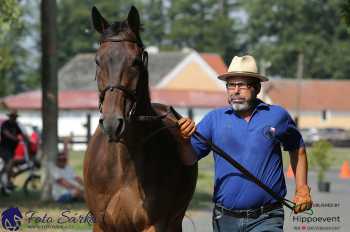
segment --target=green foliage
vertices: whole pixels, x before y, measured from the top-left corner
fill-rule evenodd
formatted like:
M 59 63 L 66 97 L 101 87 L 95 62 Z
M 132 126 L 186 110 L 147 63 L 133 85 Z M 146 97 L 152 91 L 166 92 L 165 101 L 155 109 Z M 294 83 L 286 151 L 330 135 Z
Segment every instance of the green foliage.
M 11 29 L 12 28 L 18 26 L 20 23 L 19 18 L 21 13 L 20 8 L 17 3 L 17 0 L 2 0 L 1 4 L 0 5 L 0 39 L 3 39 L 6 35 Z
M 266 71 L 269 76 L 276 76 L 292 78 L 296 76 L 297 56 L 301 51 L 304 55 L 304 78 L 339 79 L 349 79 L 350 67 L 350 29 L 342 21 L 343 17 L 349 24 L 350 20 L 350 0 L 237 0 L 199 0 L 195 1 L 179 0 L 164 1 L 160 0 L 57 0 L 58 51 L 58 68 L 60 68 L 76 54 L 84 52 L 94 52 L 97 46 L 99 37 L 92 27 L 90 16 L 92 6 L 96 5 L 106 19 L 112 21 L 125 19 L 130 6 L 134 5 L 139 9 L 144 29 L 142 37 L 146 46 L 157 46 L 164 50 L 177 50 L 186 47 L 193 48 L 200 52 L 211 52 L 221 54 L 228 64 L 233 56 L 248 53 L 253 54 L 258 60 L 267 62 L 271 64 Z M 39 86 L 40 25 L 39 18 L 40 0 L 2 0 L 0 7 L 0 96 Z M 29 49 L 23 47 L 23 38 L 30 38 L 35 41 L 37 46 Z M 35 25 L 26 21 L 29 14 L 31 19 L 36 19 Z
M 238 33 L 235 30 L 235 23 L 229 13 L 233 6 L 228 0 L 223 0 L 219 1 L 213 0 L 187 1 L 183 0 L 167 2 L 170 6 L 164 6 L 165 2 L 161 0 L 151 0 L 143 1 L 139 0 L 129 1 L 114 0 L 112 1 L 99 1 L 96 5 L 104 17 L 108 20 L 120 20 L 125 18 L 130 6 L 134 5 L 139 9 L 143 25 L 145 29 L 142 35 L 144 42 L 147 46 L 157 46 L 163 49 L 170 50 L 180 49 L 184 47 L 188 47 L 193 48 L 201 52 L 215 52 L 231 59 L 233 54 L 237 49 L 236 38 Z M 58 23 L 59 48 L 58 52 L 59 60 L 59 67 L 63 65 L 76 54 L 82 52 L 92 52 L 96 48 L 99 34 L 95 32 L 91 25 L 90 13 L 93 2 L 89 1 L 66 0 L 62 0 L 58 2 Z
M 20 18 L 22 12 L 20 7 L 16 0 L 4 0 L 0 5 L 0 96 L 6 95 L 14 90 L 16 78 L 12 78 L 14 74 L 18 72 L 16 56 L 22 52 L 22 49 L 16 46 L 13 41 L 15 41 L 21 37 L 21 33 L 23 29 L 23 24 Z
M 321 79 L 332 78 L 342 79 L 349 78 L 350 46 L 349 42 L 350 38 L 347 30 L 345 24 L 341 23 L 341 9 L 340 11 L 341 0 L 288 0 L 284 1 L 276 0 L 266 0 L 262 1 L 256 0 L 247 1 L 241 0 L 241 4 L 248 14 L 248 21 L 246 27 L 246 31 L 248 35 L 249 52 L 255 54 L 258 58 L 265 59 L 271 62 L 271 66 L 268 70 L 268 74 L 273 76 L 290 77 L 296 77 L 296 71 L 297 57 L 299 52 L 304 53 L 304 77 Z
M 201 52 L 211 52 L 218 53 L 226 58 L 225 60 L 229 61 L 238 49 L 237 40 L 238 34 L 236 24 L 232 17 L 229 14 L 235 5 L 226 0 L 216 1 L 218 0 L 208 0 L 192 1 L 181 0 L 177 1 L 172 1 L 172 7 L 169 9 L 170 31 L 167 37 L 176 48 L 189 47 Z
M 99 37 L 97 32 L 93 28 L 91 20 L 91 9 L 94 4 L 98 8 L 103 16 L 112 24 L 115 20 L 121 20 L 126 18 L 129 9 L 131 5 L 140 5 L 135 1 L 130 0 L 128 1 L 117 0 L 99 1 L 95 4 L 90 1 L 72 0 L 62 0 L 57 2 L 57 6 L 58 10 L 57 14 L 58 38 L 58 63 L 59 69 L 76 54 L 84 52 L 94 52 L 97 45 Z
M 1 74 L 4 70 L 8 70 L 14 64 L 14 60 L 11 56 L 11 48 L 6 45 L 11 39 L 11 35 L 12 37 L 11 31 L 20 27 L 21 23 L 19 19 L 20 15 L 20 9 L 18 5 L 16 0 L 4 0 L 0 5 L 0 72 Z
M 318 181 L 320 182 L 324 181 L 325 177 L 325 172 L 327 172 L 334 162 L 335 161 L 335 157 L 330 154 L 331 149 L 332 151 L 332 146 L 329 142 L 324 140 L 320 140 L 320 141 L 315 142 L 312 146 L 310 150 L 310 154 L 308 157 L 310 161 L 311 166 L 316 168 L 318 172 Z
M 166 22 L 167 18 L 165 10 L 164 1 L 162 0 L 148 0 L 150 1 L 145 1 L 141 4 L 139 4 L 141 13 L 142 22 L 145 29 L 142 34 L 143 39 L 148 46 L 153 45 L 162 46 L 165 42 L 166 26 Z
M 350 26 L 350 0 L 343 0 L 343 2 L 341 6 L 342 10 L 342 15 L 347 25 Z

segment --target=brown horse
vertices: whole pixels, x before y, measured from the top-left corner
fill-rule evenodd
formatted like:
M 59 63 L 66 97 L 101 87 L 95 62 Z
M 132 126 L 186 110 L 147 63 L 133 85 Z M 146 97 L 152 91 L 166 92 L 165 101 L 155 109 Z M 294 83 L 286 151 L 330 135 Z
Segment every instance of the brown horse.
M 182 140 L 176 127 L 176 119 L 166 106 L 158 104 L 151 104 L 148 83 L 147 56 L 140 38 L 140 19 L 137 9 L 132 7 L 126 20 L 109 24 L 94 7 L 92 11 L 92 18 L 95 29 L 101 34 L 100 46 L 96 55 L 96 62 L 97 66 L 96 77 L 100 98 L 100 105 L 101 117 L 99 126 L 96 130 L 87 148 L 84 164 L 84 180 L 87 205 L 97 221 L 94 225 L 94 231 L 106 231 L 129 232 L 140 231 L 155 232 L 182 231 L 182 221 L 194 191 L 197 175 L 197 165 L 189 166 L 184 165 L 181 158 L 192 151 L 190 144 Z

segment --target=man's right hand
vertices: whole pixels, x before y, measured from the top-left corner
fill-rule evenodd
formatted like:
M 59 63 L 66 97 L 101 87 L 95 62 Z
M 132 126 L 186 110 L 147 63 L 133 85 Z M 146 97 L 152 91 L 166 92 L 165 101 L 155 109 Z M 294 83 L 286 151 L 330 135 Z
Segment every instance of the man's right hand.
M 189 139 L 194 132 L 195 132 L 196 128 L 194 121 L 188 118 L 181 118 L 178 122 L 179 127 L 182 138 L 187 139 Z

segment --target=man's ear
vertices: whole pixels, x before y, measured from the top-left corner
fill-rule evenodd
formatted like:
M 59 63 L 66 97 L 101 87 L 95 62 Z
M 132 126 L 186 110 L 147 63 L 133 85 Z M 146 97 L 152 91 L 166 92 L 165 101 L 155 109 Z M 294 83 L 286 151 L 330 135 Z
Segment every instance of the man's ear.
M 104 31 L 105 30 L 110 26 L 106 19 L 102 16 L 96 7 L 94 6 L 92 9 L 91 15 L 92 19 L 93 25 L 96 31 L 100 32 L 98 33 L 103 33 Z
M 260 93 L 261 89 L 261 83 L 259 80 L 254 86 L 254 87 L 256 91 L 256 95 L 258 95 Z
M 141 24 L 140 21 L 140 17 L 137 9 L 135 8 L 137 7 L 132 6 L 128 14 L 127 21 L 129 26 L 133 32 L 137 35 L 139 34 Z

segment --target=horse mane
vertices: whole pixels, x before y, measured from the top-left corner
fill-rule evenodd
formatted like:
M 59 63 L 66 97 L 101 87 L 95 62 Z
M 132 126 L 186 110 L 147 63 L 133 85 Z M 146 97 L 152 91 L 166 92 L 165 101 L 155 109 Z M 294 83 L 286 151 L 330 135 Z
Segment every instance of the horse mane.
M 148 67 L 142 67 L 140 71 L 140 75 L 138 84 L 136 89 L 137 93 L 137 105 L 135 114 L 154 113 L 150 111 L 152 109 L 151 105 L 151 101 L 149 85 L 149 76 Z M 135 35 L 138 45 L 144 48 L 144 45 L 141 39 L 140 34 L 143 30 L 142 24 L 140 28 L 140 31 L 136 33 L 132 31 L 127 22 L 128 21 L 116 21 L 110 25 L 107 29 L 103 31 L 101 39 L 104 39 L 115 36 L 119 34 L 124 32 L 128 33 L 132 32 Z
M 135 114 L 145 114 L 152 113 L 151 110 L 152 109 L 151 105 L 151 101 L 149 85 L 149 75 L 148 68 L 146 67 L 142 67 L 142 68 L 137 88 L 136 87 L 137 95 L 137 105 Z

